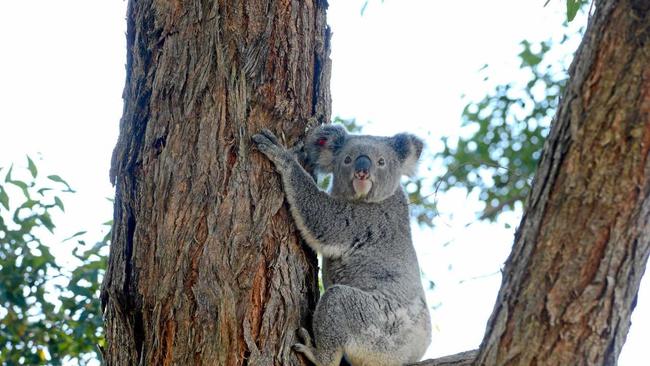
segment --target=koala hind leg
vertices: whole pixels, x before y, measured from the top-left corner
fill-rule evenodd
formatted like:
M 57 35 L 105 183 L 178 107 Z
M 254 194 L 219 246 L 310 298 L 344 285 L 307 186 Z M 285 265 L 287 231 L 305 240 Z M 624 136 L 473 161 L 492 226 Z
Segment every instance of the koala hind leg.
M 399 332 L 400 322 L 394 320 L 397 303 L 391 307 L 388 300 L 384 298 L 380 294 L 368 292 L 355 287 L 340 284 L 336 284 L 329 287 L 318 302 L 313 319 L 313 326 L 316 346 L 314 354 L 318 360 L 319 354 L 334 354 L 344 356 L 350 364 L 360 366 L 396 366 L 405 364 L 406 356 L 400 345 Z M 341 359 L 337 358 L 336 363 Z
M 377 339 L 378 331 L 383 326 L 377 300 L 369 293 L 351 286 L 337 284 L 329 287 L 318 302 L 313 319 L 313 325 L 315 341 L 314 355 L 317 360 L 316 365 L 338 365 L 344 355 L 352 364 L 363 365 L 383 365 L 380 363 L 365 362 L 375 357 L 374 346 L 382 343 L 382 339 Z
M 324 352 L 322 349 L 318 349 L 313 346 L 310 335 L 306 329 L 302 327 L 298 329 L 298 334 L 304 344 L 298 343 L 293 345 L 294 351 L 301 353 L 315 365 L 318 366 L 339 366 L 342 356 L 342 350 L 331 349 Z

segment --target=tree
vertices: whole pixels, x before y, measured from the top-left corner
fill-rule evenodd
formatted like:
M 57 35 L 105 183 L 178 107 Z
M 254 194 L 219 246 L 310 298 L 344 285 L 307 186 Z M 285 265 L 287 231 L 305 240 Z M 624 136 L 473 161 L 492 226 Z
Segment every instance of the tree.
M 516 234 L 513 250 L 505 266 L 502 286 L 477 359 L 477 363 L 496 364 L 615 364 L 628 331 L 638 289 L 650 252 L 650 167 L 647 160 L 650 149 L 650 73 L 650 4 L 645 1 L 597 1 L 595 12 L 569 72 L 570 78 L 550 132 L 535 177 L 525 215 Z
M 305 121 L 329 121 L 328 62 L 328 38 L 323 3 L 274 4 L 264 7 L 255 1 L 212 4 L 196 7 L 145 2 L 129 3 L 127 76 L 124 113 L 111 175 L 116 187 L 113 243 L 102 293 L 107 327 L 107 364 L 191 364 L 200 362 L 226 364 L 295 364 L 298 359 L 289 351 L 297 325 L 306 323 L 317 296 L 314 256 L 301 246 L 283 204 L 279 183 L 270 166 L 250 149 L 249 136 L 263 126 L 283 132 L 288 146 L 303 137 Z M 570 73 L 570 77 L 544 149 L 512 253 L 504 270 L 503 283 L 480 350 L 458 356 L 468 364 L 610 364 L 615 362 L 627 332 L 634 301 L 649 252 L 650 215 L 648 157 L 650 149 L 649 8 L 644 0 L 599 1 Z
M 615 364 L 627 334 L 639 286 L 650 252 L 650 168 L 647 160 L 650 149 L 650 42 L 650 4 L 644 1 L 604 1 L 598 1 L 584 38 L 569 72 L 570 77 L 546 142 L 528 199 L 526 211 L 515 237 L 513 250 L 504 268 L 502 285 L 480 349 L 476 352 L 460 355 L 461 364 L 511 365 L 528 364 Z
M 127 19 L 127 74 L 124 92 L 125 105 L 110 176 L 116 188 L 112 244 L 102 294 L 106 331 L 105 362 L 110 365 L 224 364 L 301 364 L 291 347 L 296 340 L 295 329 L 310 324 L 310 313 L 318 297 L 316 256 L 303 248 L 286 209 L 279 181 L 270 163 L 252 148 L 250 136 L 264 126 L 276 131 L 289 146 L 301 140 L 307 126 L 330 120 L 329 73 L 329 31 L 325 20 L 326 1 L 229 1 L 168 3 L 149 1 L 129 1 Z

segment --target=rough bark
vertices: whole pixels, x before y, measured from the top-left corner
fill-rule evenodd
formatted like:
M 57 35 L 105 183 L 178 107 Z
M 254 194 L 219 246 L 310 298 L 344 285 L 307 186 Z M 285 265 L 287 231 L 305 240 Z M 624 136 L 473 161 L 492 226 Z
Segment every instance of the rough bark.
M 640 282 L 650 250 L 650 3 L 644 0 L 608 0 L 597 2 L 583 41 L 570 68 L 570 79 L 543 152 L 524 217 L 516 234 L 513 250 L 505 266 L 502 285 L 475 364 L 485 365 L 614 365 L 626 337 Z
M 280 183 L 270 163 L 251 147 L 250 136 L 264 127 L 272 129 L 290 145 L 303 138 L 308 119 L 314 123 L 330 120 L 329 72 L 329 32 L 325 19 L 326 1 L 266 1 L 256 0 L 184 1 L 130 0 L 127 17 L 127 74 L 119 139 L 113 154 L 111 179 L 116 188 L 113 235 L 108 267 L 102 290 L 107 342 L 105 360 L 107 365 L 243 365 L 301 365 L 290 346 L 296 341 L 294 329 L 310 323 L 308 316 L 318 297 L 316 256 L 304 250 L 283 203 Z
M 473 365 L 479 350 L 471 350 L 452 355 L 442 357 L 440 358 L 427 360 L 417 363 L 409 365 L 411 366 L 468 366 Z

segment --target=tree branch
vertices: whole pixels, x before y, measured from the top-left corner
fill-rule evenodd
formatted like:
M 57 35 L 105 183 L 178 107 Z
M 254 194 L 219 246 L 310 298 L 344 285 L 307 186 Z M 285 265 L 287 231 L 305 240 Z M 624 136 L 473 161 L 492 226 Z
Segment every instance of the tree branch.
M 478 350 L 471 350 L 435 359 L 431 359 L 412 364 L 409 366 L 468 366 L 473 364 L 476 357 L 478 353 Z

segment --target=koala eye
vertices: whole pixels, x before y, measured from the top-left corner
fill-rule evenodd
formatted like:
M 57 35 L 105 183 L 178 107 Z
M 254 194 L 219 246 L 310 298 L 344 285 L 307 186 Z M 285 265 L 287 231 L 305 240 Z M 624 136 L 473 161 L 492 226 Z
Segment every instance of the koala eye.
M 385 160 L 384 158 L 380 158 L 378 161 L 378 165 L 380 166 L 384 166 L 385 164 Z
M 346 156 L 344 160 L 345 165 L 346 164 L 350 164 L 352 161 L 352 160 L 350 156 Z

